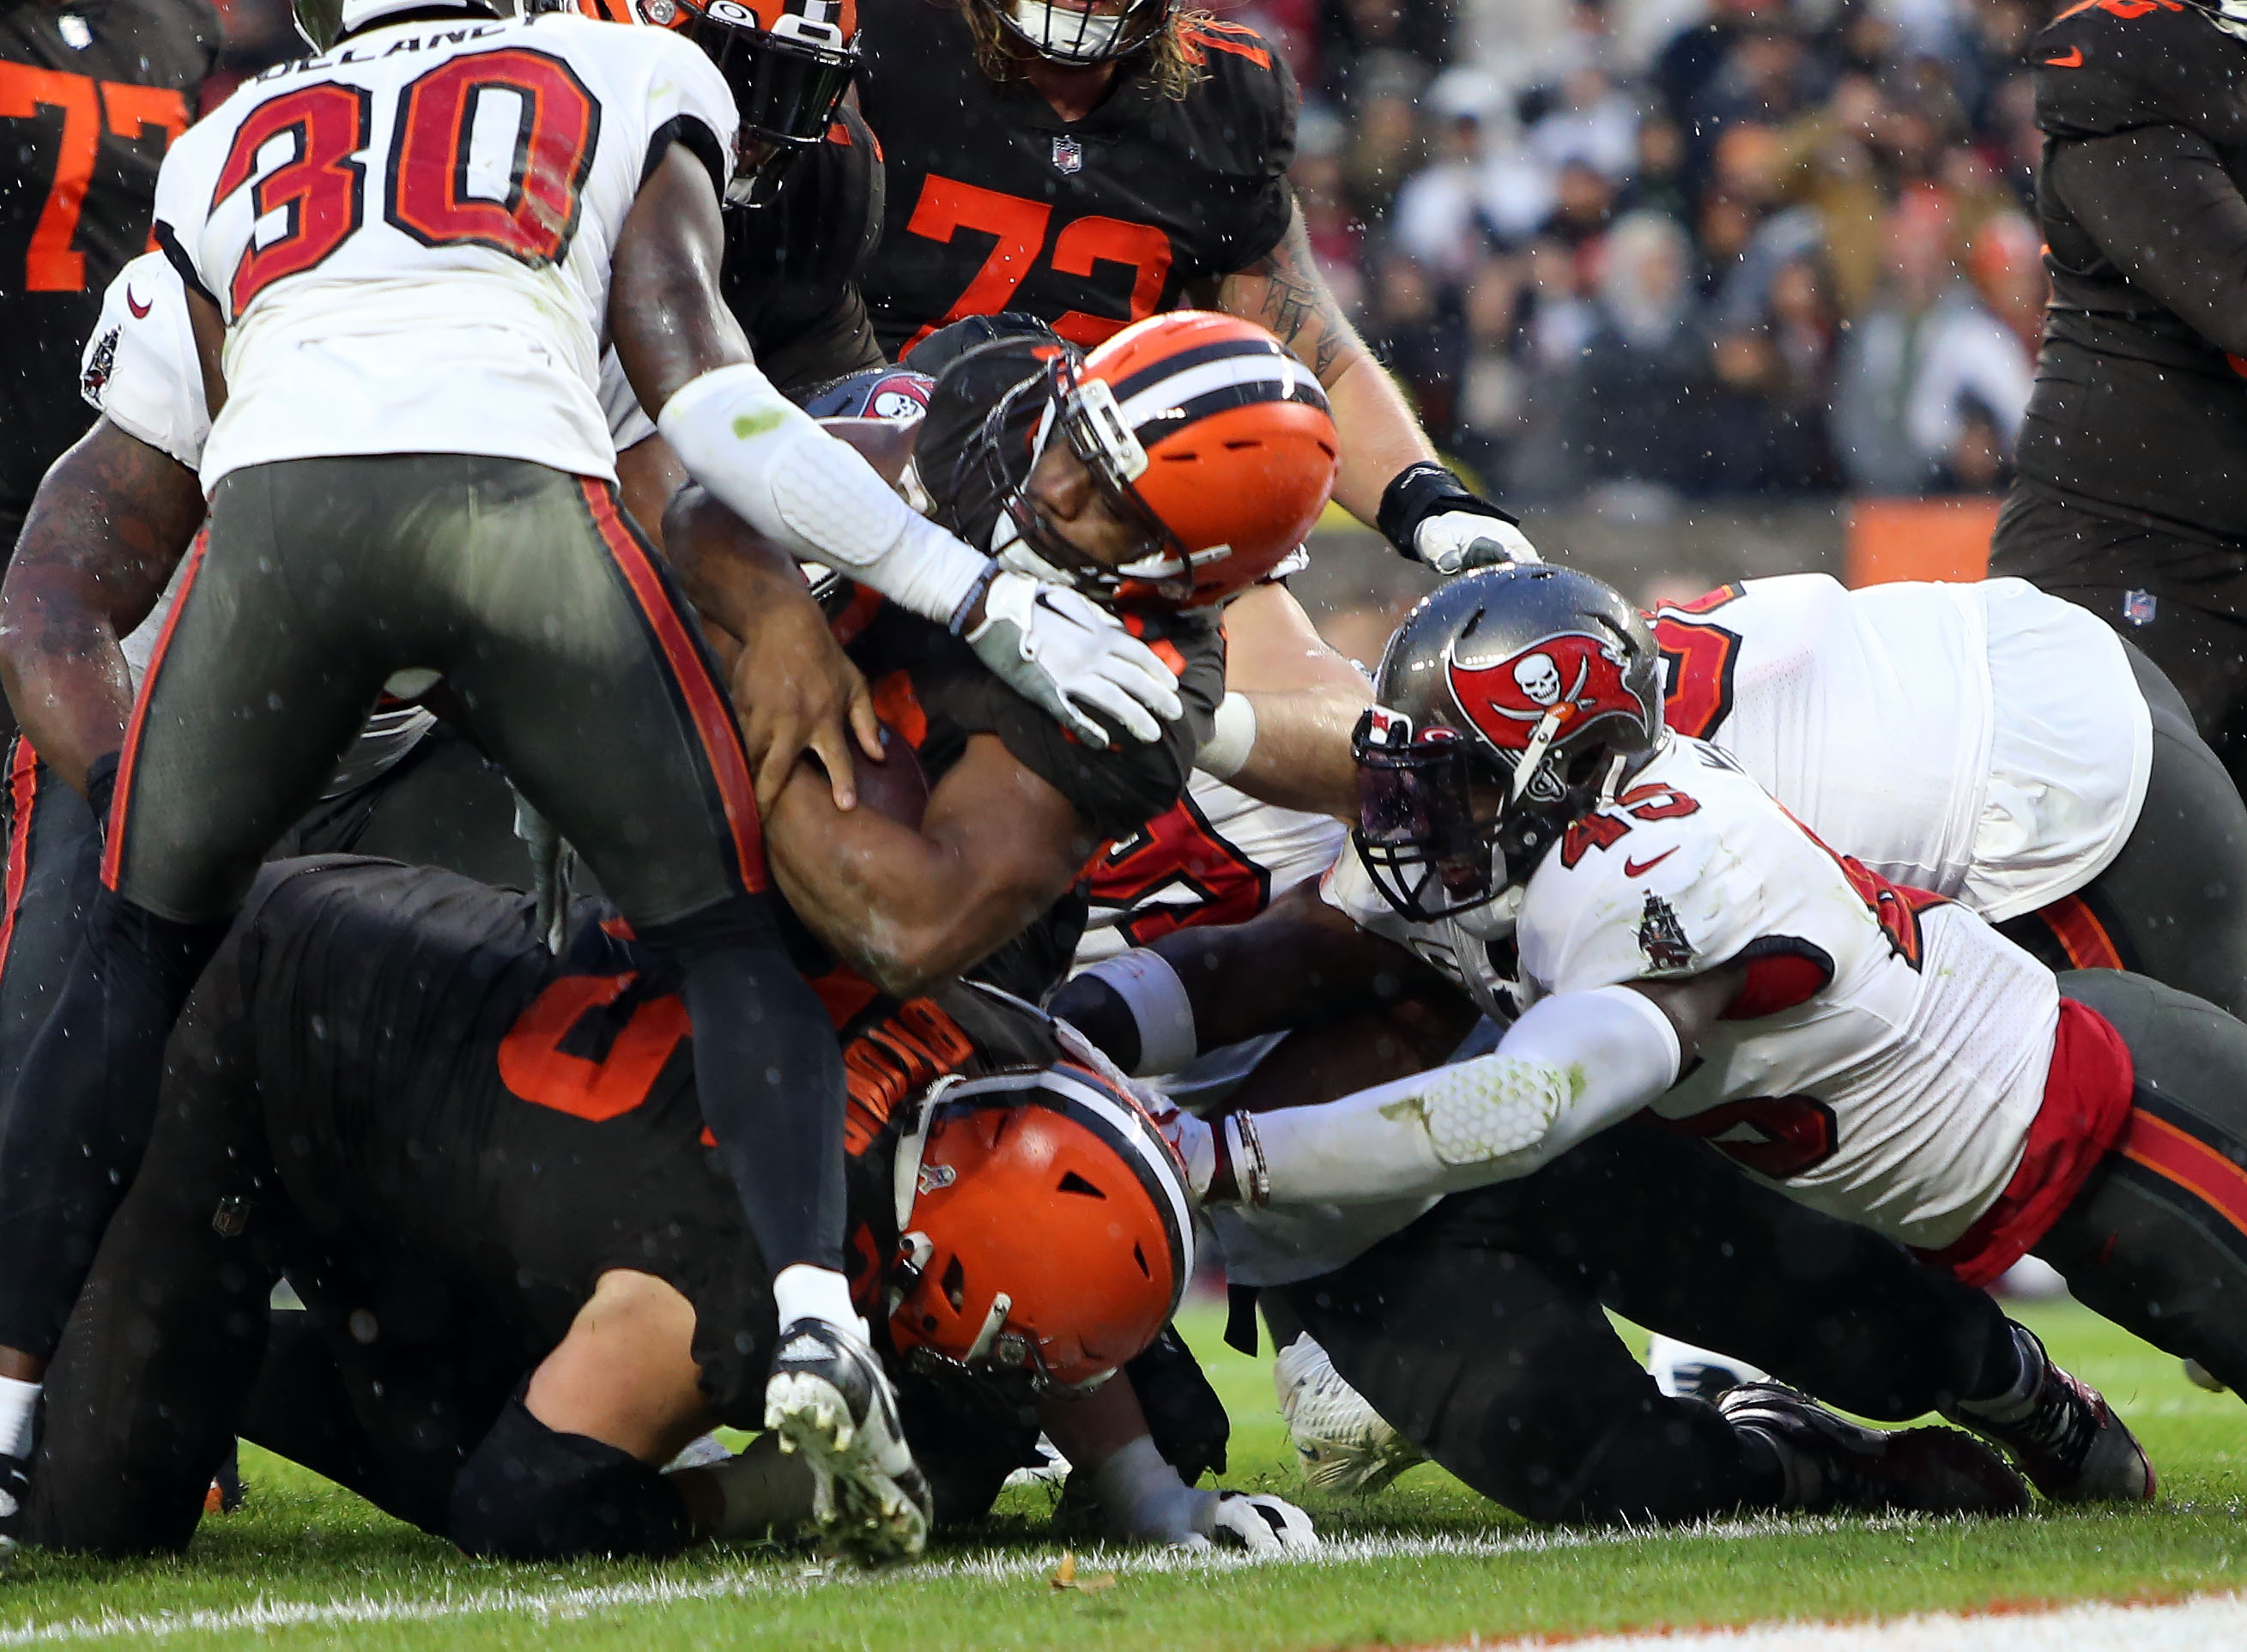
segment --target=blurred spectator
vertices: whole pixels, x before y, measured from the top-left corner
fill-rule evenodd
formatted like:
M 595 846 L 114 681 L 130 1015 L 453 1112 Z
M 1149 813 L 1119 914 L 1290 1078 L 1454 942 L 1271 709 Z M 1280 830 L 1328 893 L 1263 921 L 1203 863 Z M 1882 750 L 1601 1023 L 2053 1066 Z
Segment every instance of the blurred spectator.
M 1704 478 L 1704 445 L 1693 415 L 1706 352 L 1701 338 L 1689 324 L 1693 298 L 1692 247 L 1684 229 L 1666 215 L 1647 212 L 1623 217 L 1605 238 L 1596 324 L 1584 349 L 1567 419 L 1567 447 L 1584 484 L 1637 481 L 1688 492 Z
M 1295 178 L 1315 249 L 1339 294 L 1383 345 L 1438 438 L 1499 486 L 1541 493 L 1622 479 L 1690 495 L 1812 492 L 1838 487 L 1980 489 L 2005 474 L 2041 324 L 2046 287 L 2030 217 L 2039 140 L 2022 51 L 2053 0 L 1247 0 L 1252 17 L 1315 41 L 1287 46 L 1308 90 Z M 1484 55 L 1452 55 L 1452 21 Z
M 2033 356 L 1958 277 L 1950 255 L 1950 225 L 1947 214 L 1920 201 L 1898 210 L 1890 225 L 1889 283 L 1881 303 L 1855 323 L 1841 356 L 1834 397 L 1834 427 L 1843 466 L 1853 488 L 1871 494 L 1912 495 L 1951 484 L 1957 466 L 1969 477 L 1984 477 L 1984 444 L 2007 462 L 2033 383 Z
M 1436 287 L 1418 262 L 1401 253 L 1390 253 L 1377 267 L 1366 304 L 1369 342 L 1411 395 L 1426 426 L 1438 433 L 1451 429 L 1458 369 L 1466 351 L 1462 329 L 1440 307 Z

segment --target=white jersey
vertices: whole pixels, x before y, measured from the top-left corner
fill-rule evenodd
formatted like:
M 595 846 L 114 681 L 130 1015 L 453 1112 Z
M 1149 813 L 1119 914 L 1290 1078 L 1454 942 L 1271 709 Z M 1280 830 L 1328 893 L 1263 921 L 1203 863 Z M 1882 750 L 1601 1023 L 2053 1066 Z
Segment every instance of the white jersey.
M 2134 829 L 2151 770 L 2151 718 L 2119 639 L 2096 616 L 2013 578 L 1972 584 L 1895 584 L 1849 591 L 1824 574 L 1752 580 L 1657 612 L 1655 629 L 1666 666 L 1665 714 L 1672 729 L 1716 743 L 1827 842 L 1893 880 L 1959 899 L 1995 923 L 2021 915 L 2086 884 L 2110 864 Z
M 1260 802 L 1202 771 L 1195 770 L 1181 802 L 1130 837 L 1107 844 L 1089 867 L 1090 912 L 1075 960 L 1078 967 L 1193 924 L 1239 924 L 1256 916 L 1277 896 L 1324 872 L 1348 843 L 1347 828 L 1330 816 L 1293 810 Z
M 1517 924 L 1523 1002 L 1635 980 L 1685 977 L 1745 961 L 1749 978 L 1735 1007 L 1701 1039 L 1697 1062 L 1652 1107 L 1805 1203 L 1923 1249 L 1941 1250 L 1960 1238 L 2012 1178 L 2042 1102 L 2059 1016 L 2056 978 L 1963 906 L 1895 885 L 1825 848 L 1720 751 L 1675 735 L 1619 798 L 1573 826 L 1526 884 Z
M 721 188 L 730 174 L 737 116 L 726 83 L 703 53 L 680 36 L 559 13 L 517 20 L 423 19 L 363 31 L 331 51 L 259 75 L 173 146 L 159 177 L 158 237 L 230 324 L 222 361 L 230 393 L 205 445 L 201 468 L 206 489 L 237 467 L 304 457 L 406 452 L 492 454 L 612 480 L 613 450 L 598 390 L 611 251 L 653 154 L 677 140 L 703 157 Z
M 84 399 L 115 427 L 192 470 L 197 469 L 209 431 L 208 408 L 181 279 L 163 254 L 151 252 L 128 262 L 105 293 L 101 314 L 83 354 L 80 386 Z M 378 708 L 322 794 L 336 797 L 363 785 L 406 755 L 436 721 L 430 713 L 416 705 Z M 137 691 L 182 584 L 188 559 L 183 556 L 151 614 L 119 644 Z

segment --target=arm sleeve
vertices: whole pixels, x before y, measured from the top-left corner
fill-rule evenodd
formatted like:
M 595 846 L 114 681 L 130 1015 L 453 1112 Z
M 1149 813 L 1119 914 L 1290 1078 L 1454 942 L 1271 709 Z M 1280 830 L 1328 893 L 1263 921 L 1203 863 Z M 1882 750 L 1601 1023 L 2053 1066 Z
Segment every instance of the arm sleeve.
M 2228 174 L 2213 144 L 2183 126 L 2157 124 L 2103 136 L 2054 141 L 2046 160 L 2045 183 L 2129 280 L 2189 324 L 2216 349 L 2247 356 L 2247 201 Z
M 1644 994 L 1624 986 L 1547 999 L 1524 1014 L 1493 1053 L 1318 1105 L 1279 1110 L 1228 1123 L 1233 1162 L 1246 1189 L 1261 1175 L 1269 1203 L 1356 1204 L 1453 1191 L 1528 1175 L 1583 1140 L 1644 1107 L 1674 1083 L 1683 1065 L 1680 1041 L 1666 1014 Z

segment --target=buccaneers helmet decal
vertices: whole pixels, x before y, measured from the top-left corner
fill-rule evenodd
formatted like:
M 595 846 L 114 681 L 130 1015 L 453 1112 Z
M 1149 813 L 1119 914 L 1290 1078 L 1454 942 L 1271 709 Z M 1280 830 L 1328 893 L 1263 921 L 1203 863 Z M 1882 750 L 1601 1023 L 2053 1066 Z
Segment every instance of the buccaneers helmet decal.
M 1566 734 L 1609 713 L 1643 721 L 1649 711 L 1625 680 L 1623 655 L 1612 639 L 1578 632 L 1546 638 L 1505 660 L 1486 666 L 1465 666 L 1456 659 L 1456 644 L 1445 652 L 1445 670 L 1460 714 L 1495 745 L 1513 751 L 1526 750 L 1538 725 L 1552 713 L 1558 731 Z

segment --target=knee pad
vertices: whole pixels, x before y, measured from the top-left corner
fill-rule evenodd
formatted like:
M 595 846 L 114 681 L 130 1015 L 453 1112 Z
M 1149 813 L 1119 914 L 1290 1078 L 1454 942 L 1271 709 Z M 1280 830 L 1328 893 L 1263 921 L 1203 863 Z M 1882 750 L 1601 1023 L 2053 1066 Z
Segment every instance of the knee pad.
M 659 1471 L 618 1449 L 583 1436 L 558 1433 L 531 1416 L 518 1391 L 456 1478 L 450 1503 L 447 1535 L 468 1555 L 516 1560 L 556 1560 L 592 1555 L 664 1558 L 685 1547 L 694 1536 L 678 1493 Z

